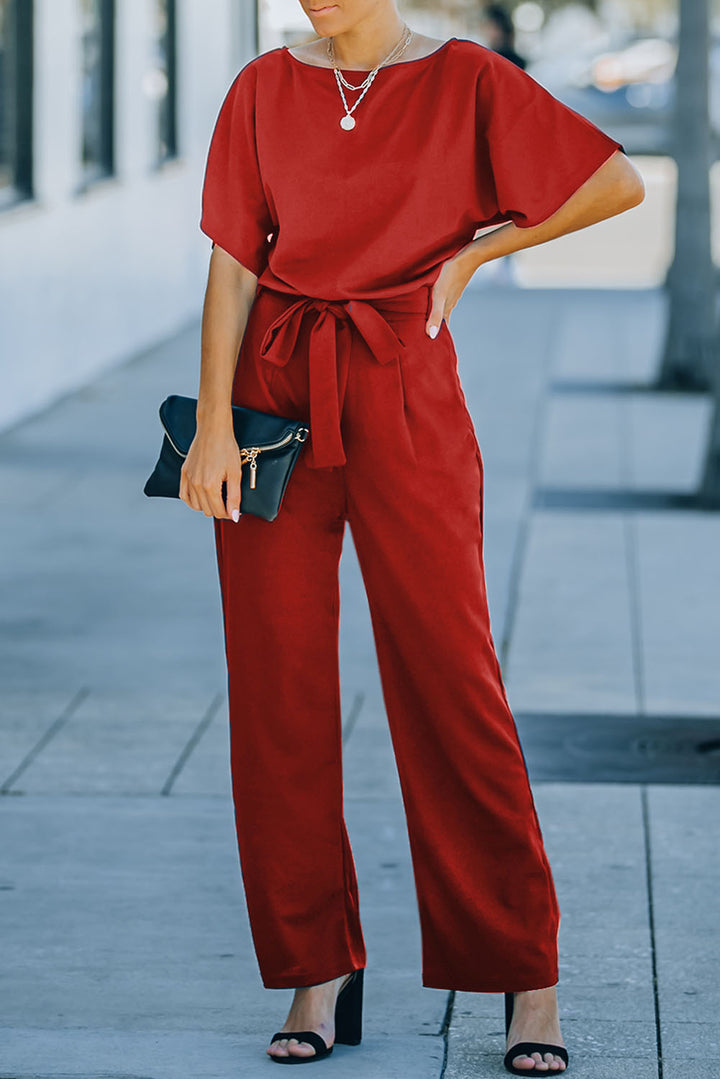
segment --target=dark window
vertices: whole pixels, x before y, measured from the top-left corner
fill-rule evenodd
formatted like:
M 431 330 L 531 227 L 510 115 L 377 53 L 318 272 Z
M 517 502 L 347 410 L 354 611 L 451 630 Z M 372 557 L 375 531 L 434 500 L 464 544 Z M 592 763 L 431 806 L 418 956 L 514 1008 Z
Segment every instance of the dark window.
M 157 104 L 155 152 L 156 163 L 160 164 L 177 155 L 176 87 L 177 83 L 176 16 L 176 0 L 153 0 L 154 31 L 153 40 L 153 64 L 146 80 L 146 93 Z
M 32 119 L 33 53 L 33 0 L 0 0 L 0 205 L 5 206 L 32 196 Z
M 80 0 L 82 49 L 82 164 L 85 184 L 112 173 L 114 165 L 113 145 L 114 85 L 114 0 Z

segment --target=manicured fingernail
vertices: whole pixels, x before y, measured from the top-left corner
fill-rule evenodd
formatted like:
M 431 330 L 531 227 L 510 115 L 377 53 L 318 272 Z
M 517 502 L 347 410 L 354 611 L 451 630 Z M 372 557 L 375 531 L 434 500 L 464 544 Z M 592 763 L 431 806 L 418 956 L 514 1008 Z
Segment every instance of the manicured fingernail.
M 239 518 L 239 510 L 235 509 L 232 512 L 232 518 L 234 522 L 238 522 Z
M 439 327 L 433 325 L 428 328 L 428 335 L 434 339 L 437 335 L 439 331 Z

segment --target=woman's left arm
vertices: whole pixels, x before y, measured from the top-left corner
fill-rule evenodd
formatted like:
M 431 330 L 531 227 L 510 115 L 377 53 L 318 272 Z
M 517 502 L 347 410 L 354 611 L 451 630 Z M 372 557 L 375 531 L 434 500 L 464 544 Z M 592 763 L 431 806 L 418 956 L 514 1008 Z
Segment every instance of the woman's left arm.
M 472 241 L 444 263 L 433 288 L 433 305 L 426 324 L 426 332 L 432 337 L 436 336 L 443 318 L 447 320 L 470 279 L 481 264 L 583 228 L 623 212 L 641 203 L 645 196 L 645 187 L 639 172 L 622 150 L 616 150 L 553 214 L 537 225 L 530 227 L 520 227 L 511 221 Z

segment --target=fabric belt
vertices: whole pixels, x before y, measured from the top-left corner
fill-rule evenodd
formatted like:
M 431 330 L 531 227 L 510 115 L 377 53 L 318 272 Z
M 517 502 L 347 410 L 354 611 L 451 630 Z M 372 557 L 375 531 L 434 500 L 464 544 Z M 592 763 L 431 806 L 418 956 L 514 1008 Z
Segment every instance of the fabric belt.
M 424 285 L 411 292 L 372 300 L 327 300 L 303 296 L 287 306 L 266 329 L 261 345 L 261 356 L 278 367 L 284 367 L 292 359 L 298 363 L 297 339 L 305 315 L 314 314 L 307 345 L 310 413 L 310 445 L 309 466 L 315 468 L 343 466 L 346 462 L 340 427 L 340 422 L 348 376 L 352 326 L 360 333 L 374 359 L 380 364 L 398 363 L 405 345 L 392 326 L 393 315 L 429 314 L 431 306 L 431 286 Z M 267 289 L 281 295 L 295 295 Z

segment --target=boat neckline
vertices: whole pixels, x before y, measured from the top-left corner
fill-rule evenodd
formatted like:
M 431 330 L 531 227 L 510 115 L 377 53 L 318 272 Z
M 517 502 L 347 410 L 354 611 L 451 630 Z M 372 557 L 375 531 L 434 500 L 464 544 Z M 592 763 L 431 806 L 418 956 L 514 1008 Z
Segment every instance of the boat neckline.
M 456 37 L 451 37 L 431 53 L 425 55 L 411 60 L 399 61 L 389 64 L 383 66 L 380 70 L 408 66 L 412 64 L 420 63 L 432 59 L 444 50 L 451 43 L 458 40 Z M 295 56 L 289 51 L 289 45 L 280 46 L 290 59 L 301 66 L 321 71 L 332 71 L 333 68 L 324 66 L 306 63 Z M 358 73 L 366 73 L 373 69 L 359 69 L 339 68 L 338 70 L 345 72 Z

